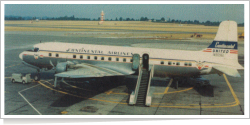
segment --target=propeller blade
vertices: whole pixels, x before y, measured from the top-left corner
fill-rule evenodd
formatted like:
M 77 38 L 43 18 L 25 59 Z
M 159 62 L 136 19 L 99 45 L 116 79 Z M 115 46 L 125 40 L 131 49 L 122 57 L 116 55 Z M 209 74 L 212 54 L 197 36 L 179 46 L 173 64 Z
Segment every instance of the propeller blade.
M 53 67 L 53 71 L 55 68 L 55 67 L 50 59 L 50 63 Z

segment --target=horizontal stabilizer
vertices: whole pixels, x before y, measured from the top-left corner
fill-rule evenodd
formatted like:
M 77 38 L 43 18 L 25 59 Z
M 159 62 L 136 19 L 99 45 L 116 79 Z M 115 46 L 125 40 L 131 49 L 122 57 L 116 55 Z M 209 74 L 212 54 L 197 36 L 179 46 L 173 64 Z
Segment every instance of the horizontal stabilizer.
M 241 77 L 238 71 L 237 70 L 237 69 L 231 67 L 221 66 L 213 66 L 213 68 L 217 70 L 230 76 L 237 77 Z

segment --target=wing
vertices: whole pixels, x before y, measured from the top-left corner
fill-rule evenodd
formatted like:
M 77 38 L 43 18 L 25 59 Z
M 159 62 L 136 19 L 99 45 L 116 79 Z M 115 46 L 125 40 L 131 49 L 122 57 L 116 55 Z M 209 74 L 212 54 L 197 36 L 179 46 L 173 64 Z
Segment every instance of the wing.
M 101 67 L 93 65 L 82 63 L 81 64 L 77 64 L 73 67 L 79 67 L 75 69 L 69 69 L 69 71 L 64 72 L 56 74 L 54 75 L 58 77 L 75 78 L 83 78 L 96 77 L 113 76 L 128 75 L 128 73 L 124 73 L 118 72 L 117 71 L 106 68 Z
M 223 66 L 213 66 L 213 68 L 217 70 L 230 76 L 237 77 L 241 77 L 239 73 L 236 68 L 229 67 Z

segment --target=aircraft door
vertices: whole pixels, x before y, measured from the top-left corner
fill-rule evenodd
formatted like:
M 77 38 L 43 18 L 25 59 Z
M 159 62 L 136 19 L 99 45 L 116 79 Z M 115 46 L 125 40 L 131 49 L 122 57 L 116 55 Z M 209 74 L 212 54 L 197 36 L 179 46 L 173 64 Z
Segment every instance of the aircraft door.
M 147 54 L 143 54 L 142 59 L 143 57 L 143 68 L 144 68 L 148 70 L 149 66 L 149 55 Z
M 137 70 L 140 64 L 140 55 L 138 54 L 134 54 L 132 57 L 133 62 L 132 63 L 132 70 L 135 70 L 133 71 Z

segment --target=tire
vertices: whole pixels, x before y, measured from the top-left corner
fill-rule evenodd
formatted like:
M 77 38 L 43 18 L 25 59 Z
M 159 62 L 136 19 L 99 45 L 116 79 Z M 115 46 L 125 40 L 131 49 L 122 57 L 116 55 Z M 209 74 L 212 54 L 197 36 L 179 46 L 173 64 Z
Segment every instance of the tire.
M 15 79 L 12 79 L 12 83 L 15 83 Z
M 175 89 L 178 89 L 178 81 L 176 79 L 175 84 Z
M 22 84 L 26 84 L 25 81 L 22 81 Z
M 40 80 L 40 76 L 39 75 L 35 75 L 34 79 L 35 81 L 39 81 Z

